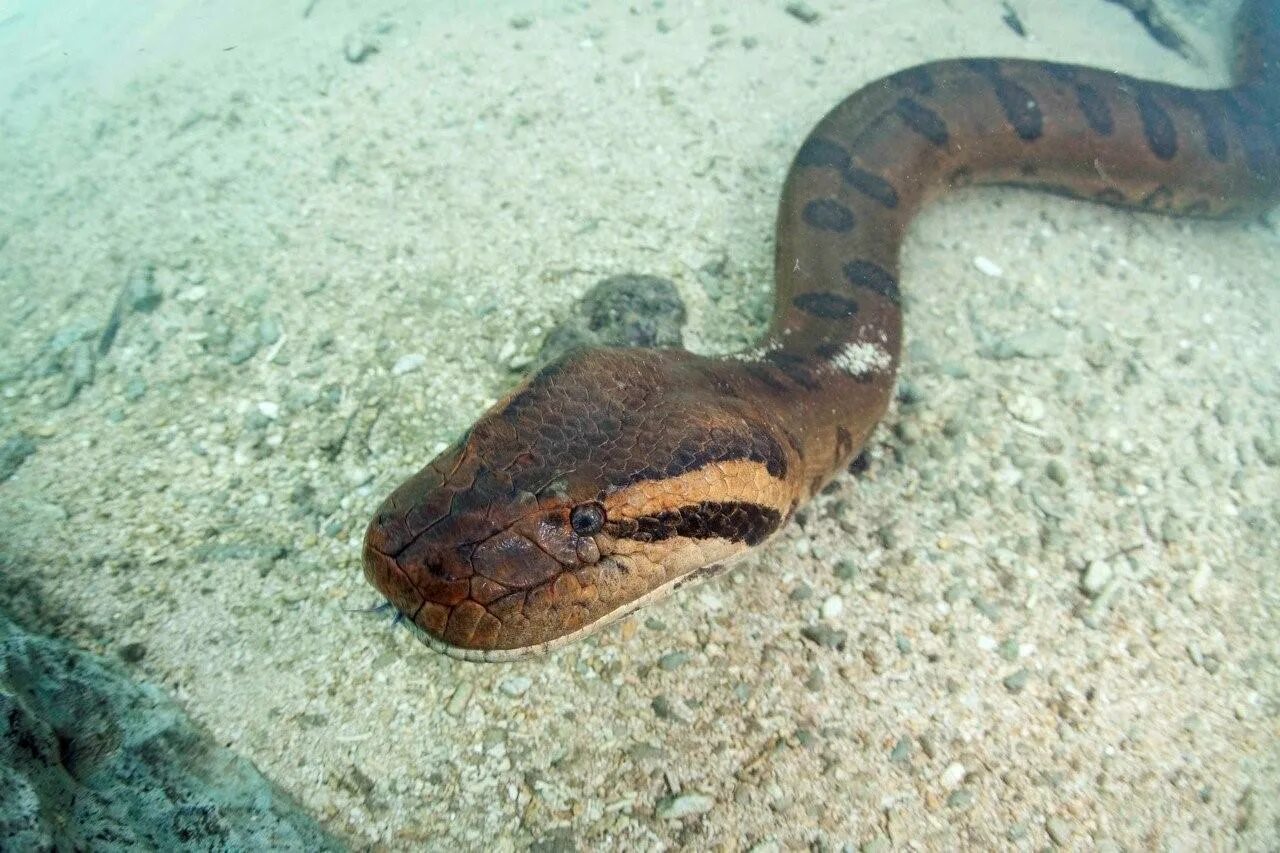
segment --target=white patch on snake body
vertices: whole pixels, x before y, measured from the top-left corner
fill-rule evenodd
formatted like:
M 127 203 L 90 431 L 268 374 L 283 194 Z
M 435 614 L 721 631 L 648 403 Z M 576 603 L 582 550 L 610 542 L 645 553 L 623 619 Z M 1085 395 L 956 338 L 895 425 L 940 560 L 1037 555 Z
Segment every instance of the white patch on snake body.
M 774 340 L 765 344 L 746 350 L 731 354 L 727 357 L 740 362 L 749 363 L 760 362 L 764 360 L 767 355 L 781 348 L 781 342 Z
M 847 343 L 831 360 L 831 365 L 836 369 L 852 376 L 862 376 L 869 373 L 881 371 L 890 366 L 892 362 L 890 354 L 883 348 L 874 344 L 865 342 Z

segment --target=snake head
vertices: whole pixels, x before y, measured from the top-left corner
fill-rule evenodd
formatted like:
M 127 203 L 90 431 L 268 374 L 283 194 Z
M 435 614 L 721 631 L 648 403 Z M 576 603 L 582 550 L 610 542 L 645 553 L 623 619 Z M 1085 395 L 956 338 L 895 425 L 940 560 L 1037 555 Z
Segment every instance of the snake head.
M 775 425 L 763 423 L 726 387 L 721 395 L 706 393 L 708 361 L 678 350 L 583 350 L 548 365 L 485 413 L 462 439 L 397 488 L 376 511 L 365 535 L 363 561 L 366 578 L 411 622 L 427 645 L 454 656 L 479 660 L 503 660 L 554 647 L 616 619 L 758 543 L 781 525 L 793 499 L 784 476 L 795 455 L 774 437 Z

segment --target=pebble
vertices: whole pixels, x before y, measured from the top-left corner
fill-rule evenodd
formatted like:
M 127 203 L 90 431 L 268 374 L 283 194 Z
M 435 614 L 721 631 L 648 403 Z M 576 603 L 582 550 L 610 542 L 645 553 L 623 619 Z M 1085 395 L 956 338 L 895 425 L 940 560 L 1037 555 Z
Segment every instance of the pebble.
M 1056 326 L 1046 326 L 1022 331 L 1010 337 L 999 340 L 992 345 L 989 356 L 997 360 L 1005 360 L 1017 357 L 1032 359 L 1043 359 L 1060 354 L 1067 345 L 1066 331 Z
M 834 629 L 827 625 L 822 624 L 806 625 L 801 629 L 801 633 L 804 638 L 818 645 L 834 649 L 842 649 L 847 639 L 847 632 Z
M 1065 486 L 1067 484 L 1069 477 L 1067 466 L 1059 459 L 1051 459 L 1046 466 L 1046 474 L 1051 480 L 1059 485 Z
M 984 256 L 978 255 L 973 258 L 973 264 L 978 270 L 989 277 L 998 278 L 1002 277 L 1003 273 L 1003 269 L 993 261 Z
M 890 761 L 899 764 L 904 764 L 909 763 L 913 749 L 911 739 L 907 736 L 902 736 L 895 744 L 890 753 L 889 757 Z
M 510 19 L 509 25 L 512 29 L 519 30 L 525 30 L 530 28 L 533 24 L 533 19 L 527 16 L 520 15 L 522 16 L 516 16 Z
M 531 686 L 532 682 L 530 678 L 525 676 L 512 676 L 502 680 L 499 685 L 499 690 L 507 696 L 516 697 L 524 695 Z
M 1039 398 L 1023 395 L 1017 395 L 1006 401 L 1006 409 L 1014 418 L 1025 423 L 1033 424 L 1043 420 L 1046 414 L 1045 404 Z
M 1025 687 L 1029 680 L 1030 674 L 1028 670 L 1023 668 L 1004 678 L 1002 683 L 1009 692 L 1014 693 L 1020 693 Z
M 821 617 L 826 620 L 833 620 L 840 616 L 844 609 L 844 603 L 841 597 L 837 595 L 832 595 L 825 599 L 821 606 Z
M 975 799 L 975 795 L 972 789 L 968 788 L 959 788 L 951 793 L 946 801 L 949 808 L 963 809 L 972 805 Z
M 857 565 L 852 560 L 845 558 L 837 561 L 833 570 L 835 577 L 841 580 L 850 580 L 856 576 L 858 572 Z
M 804 23 L 809 24 L 815 23 L 820 17 L 820 13 L 802 0 L 795 2 L 787 3 L 786 10 L 788 14 Z
M 233 338 L 228 346 L 227 357 L 231 365 L 239 365 L 247 361 L 257 353 L 261 345 L 261 340 L 256 326 L 241 331 Z
M 1055 816 L 1047 818 L 1045 825 L 1046 832 L 1055 845 L 1064 847 L 1070 845 L 1073 833 L 1071 825 L 1066 821 Z
M 455 689 L 447 703 L 445 709 L 448 714 L 455 717 L 460 716 L 465 710 L 469 702 L 473 691 L 473 687 L 471 683 L 462 683 Z
M 670 672 L 677 670 L 691 659 L 691 654 L 686 651 L 674 651 L 662 655 L 658 662 L 659 667 L 665 671 Z
M 394 376 L 400 376 L 417 370 L 424 366 L 427 360 L 425 355 L 421 353 L 411 353 L 399 357 L 393 365 L 391 371 Z
M 951 789 L 959 785 L 964 779 L 966 772 L 964 765 L 959 762 L 951 762 L 945 769 L 941 775 L 940 780 L 945 787 Z
M 659 801 L 655 813 L 659 819 L 670 820 L 708 813 L 714 806 L 715 802 L 711 796 L 696 792 L 691 792 L 667 797 Z
M 1211 566 L 1206 562 L 1201 562 L 1188 585 L 1188 595 L 1195 604 L 1202 604 L 1205 600 L 1212 574 Z M 4 479 L 0 475 L 0 480 Z
M 1113 577 L 1114 573 L 1108 562 L 1101 560 L 1094 560 L 1089 563 L 1082 575 L 1080 583 L 1082 589 L 1089 595 L 1095 597 L 1099 595 Z

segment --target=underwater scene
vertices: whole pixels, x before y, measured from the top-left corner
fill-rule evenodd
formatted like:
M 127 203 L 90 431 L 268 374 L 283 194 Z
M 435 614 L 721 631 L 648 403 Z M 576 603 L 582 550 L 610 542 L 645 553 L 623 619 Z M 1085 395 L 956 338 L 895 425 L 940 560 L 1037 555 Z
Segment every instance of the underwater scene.
M 398 2 L 339 0 L 0 0 L 0 850 L 724 850 L 1277 850 L 1280 839 L 1280 0 L 523 0 Z

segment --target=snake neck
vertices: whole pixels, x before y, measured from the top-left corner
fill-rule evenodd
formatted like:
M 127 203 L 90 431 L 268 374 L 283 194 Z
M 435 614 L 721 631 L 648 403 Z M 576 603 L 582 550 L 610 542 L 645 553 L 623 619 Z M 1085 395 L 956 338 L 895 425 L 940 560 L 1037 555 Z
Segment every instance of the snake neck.
M 1072 65 L 1019 60 L 971 59 L 936 62 L 905 70 L 870 84 L 835 107 L 802 143 L 788 174 L 779 210 L 774 319 L 760 347 L 739 356 L 745 373 L 786 412 L 787 430 L 821 449 L 807 466 L 806 479 L 813 490 L 858 452 L 889 404 L 901 355 L 902 321 L 898 259 L 906 230 L 919 208 L 941 192 L 970 185 L 1014 185 L 1125 208 L 1179 215 L 1220 218 L 1262 212 L 1280 200 L 1280 0 L 1250 0 L 1241 11 L 1240 83 L 1229 90 L 1195 90 Z

